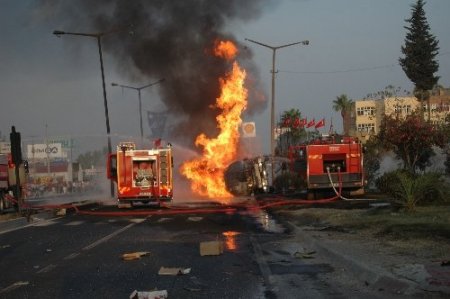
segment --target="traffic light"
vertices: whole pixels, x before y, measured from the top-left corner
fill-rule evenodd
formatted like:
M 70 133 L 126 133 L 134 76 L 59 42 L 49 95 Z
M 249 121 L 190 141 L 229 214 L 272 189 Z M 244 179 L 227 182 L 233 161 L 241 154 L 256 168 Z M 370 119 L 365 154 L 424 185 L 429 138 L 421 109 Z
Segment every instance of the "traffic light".
M 12 160 L 15 165 L 20 165 L 22 162 L 21 141 L 21 138 L 20 133 L 15 131 L 15 126 L 12 126 L 12 127 L 10 135 L 11 151 Z

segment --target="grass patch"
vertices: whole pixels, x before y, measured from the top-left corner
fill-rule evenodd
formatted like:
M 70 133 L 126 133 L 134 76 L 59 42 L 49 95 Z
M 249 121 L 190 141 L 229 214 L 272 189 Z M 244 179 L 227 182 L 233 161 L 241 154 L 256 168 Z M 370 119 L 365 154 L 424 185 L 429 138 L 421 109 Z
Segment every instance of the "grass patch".
M 330 226 L 343 228 L 352 231 L 359 231 L 369 233 L 378 238 L 382 237 L 400 239 L 432 239 L 434 238 L 450 240 L 450 206 L 429 206 L 425 207 L 417 207 L 417 212 L 411 213 L 389 209 L 377 209 L 373 210 L 361 209 L 346 210 L 338 209 L 328 209 L 316 208 L 302 209 L 287 212 L 279 211 L 280 214 L 289 217 L 297 225 L 302 226 L 307 225 L 320 227 L 321 226 Z

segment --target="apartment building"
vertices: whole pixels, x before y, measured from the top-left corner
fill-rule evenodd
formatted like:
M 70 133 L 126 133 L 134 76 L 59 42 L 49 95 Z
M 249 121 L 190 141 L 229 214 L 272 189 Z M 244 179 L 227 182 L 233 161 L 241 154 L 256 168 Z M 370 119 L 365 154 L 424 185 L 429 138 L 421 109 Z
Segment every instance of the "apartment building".
M 352 124 L 350 134 L 357 137 L 364 142 L 368 140 L 371 135 L 375 135 L 379 133 L 380 125 L 385 115 L 394 115 L 398 117 L 403 118 L 420 108 L 420 101 L 415 97 L 409 96 L 407 97 L 391 97 L 377 100 L 369 99 L 356 100 L 354 103 L 354 109 L 350 114 Z M 432 123 L 442 123 L 450 113 L 450 95 L 432 95 L 430 99 L 431 115 L 430 119 Z M 428 120 L 427 103 L 423 103 L 425 111 L 423 119 Z

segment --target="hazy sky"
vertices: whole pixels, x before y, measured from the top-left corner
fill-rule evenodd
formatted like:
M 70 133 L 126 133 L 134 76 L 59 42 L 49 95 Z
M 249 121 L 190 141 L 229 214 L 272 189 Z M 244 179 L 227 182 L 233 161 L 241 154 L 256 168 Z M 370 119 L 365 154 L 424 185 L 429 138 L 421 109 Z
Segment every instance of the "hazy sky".
M 311 45 L 284 48 L 277 51 L 276 102 L 276 115 L 285 110 L 298 107 L 305 117 L 319 119 L 325 117 L 328 125 L 331 117 L 337 130 L 342 128 L 340 115 L 332 110 L 332 101 L 341 94 L 346 94 L 352 99 L 361 99 L 369 93 L 383 90 L 388 84 L 412 91 L 412 84 L 406 77 L 398 63 L 405 35 L 405 19 L 410 17 L 412 0 L 281 0 L 262 8 L 261 16 L 248 22 L 238 21 L 227 24 L 227 30 L 252 51 L 266 97 L 270 101 L 272 50 L 244 41 L 248 38 L 276 46 L 308 39 Z M 22 139 L 38 138 L 46 133 L 50 136 L 66 135 L 77 136 L 105 136 L 106 130 L 97 44 L 94 39 L 65 36 L 59 39 L 51 33 L 56 29 L 70 31 L 66 24 L 54 16 L 36 12 L 36 1 L 26 0 L 0 0 L 0 103 L 0 131 L 9 138 L 10 129 L 13 124 L 22 134 Z M 145 85 L 160 78 L 134 78 L 124 75 L 124 70 L 116 68 L 112 57 L 106 54 L 104 58 L 111 131 L 115 135 L 139 136 L 138 100 L 136 92 L 111 86 L 111 82 L 135 86 Z M 428 0 L 425 6 L 426 15 L 433 33 L 438 39 L 440 48 L 439 63 L 440 84 L 450 87 L 450 40 L 448 16 L 450 9 L 450 0 Z M 257 131 L 254 145 L 265 153 L 269 153 L 269 122 L 270 112 L 268 107 L 257 116 L 249 117 L 245 121 L 256 121 Z M 155 86 L 142 91 L 145 134 L 150 132 L 145 116 L 147 111 L 163 111 L 168 110 L 159 99 L 159 87 Z

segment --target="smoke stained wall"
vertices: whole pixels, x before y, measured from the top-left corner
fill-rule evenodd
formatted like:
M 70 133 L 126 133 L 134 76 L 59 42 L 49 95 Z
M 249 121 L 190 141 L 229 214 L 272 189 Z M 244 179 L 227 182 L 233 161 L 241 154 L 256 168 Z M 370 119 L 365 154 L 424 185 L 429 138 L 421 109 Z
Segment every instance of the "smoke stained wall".
M 164 83 L 158 85 L 161 98 L 167 108 L 172 128 L 168 135 L 179 143 L 192 147 L 196 136 L 202 131 L 213 137 L 217 132 L 215 117 L 218 112 L 211 108 L 220 93 L 218 78 L 224 76 L 231 67 L 229 63 L 211 55 L 209 51 L 217 40 L 230 39 L 241 49 L 239 59 L 249 73 L 249 101 L 247 115 L 262 111 L 267 106 L 266 98 L 259 89 L 260 84 L 250 49 L 235 40 L 232 34 L 226 31 L 226 25 L 232 22 L 247 22 L 260 16 L 263 10 L 273 0 L 251 0 L 247 1 L 231 0 L 103 0 L 81 0 L 71 1 L 41 0 L 39 8 L 62 23 L 60 29 L 72 32 L 104 32 L 115 31 L 102 38 L 103 49 L 113 56 L 122 75 L 133 81 L 145 82 L 165 77 Z

